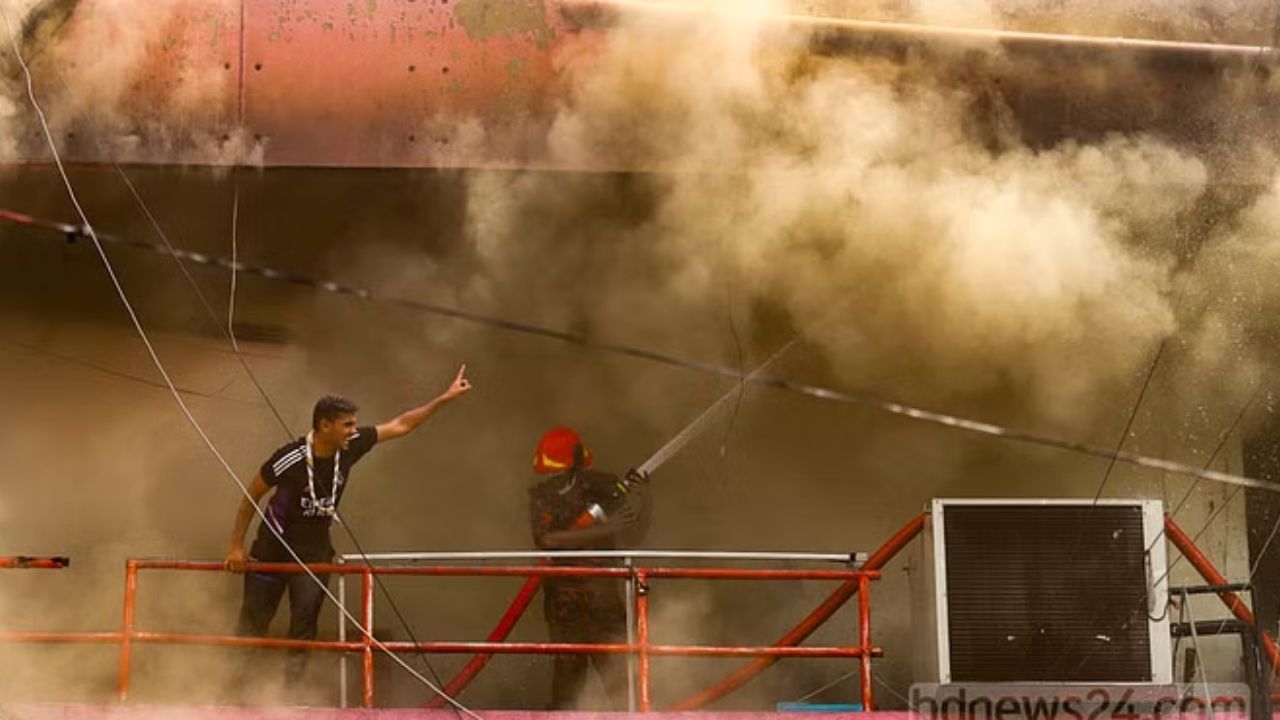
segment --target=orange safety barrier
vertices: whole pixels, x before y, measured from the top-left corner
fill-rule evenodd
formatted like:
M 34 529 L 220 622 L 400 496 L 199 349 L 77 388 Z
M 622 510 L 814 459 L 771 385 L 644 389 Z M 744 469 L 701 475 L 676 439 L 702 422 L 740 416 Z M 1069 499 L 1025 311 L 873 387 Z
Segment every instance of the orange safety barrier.
M 453 642 L 449 641 L 381 643 L 390 652 L 517 654 L 634 654 L 639 662 L 637 682 L 640 710 L 651 711 L 650 663 L 653 656 L 790 658 L 858 658 L 863 683 L 861 691 L 864 708 L 873 707 L 870 658 L 882 656 L 882 649 L 871 645 L 869 583 L 880 578 L 878 570 L 829 570 L 560 566 L 433 566 L 345 564 L 309 564 L 315 574 L 361 575 L 360 623 L 366 630 L 372 626 L 374 598 L 374 575 L 541 578 L 551 576 L 631 578 L 637 587 L 635 643 L 572 644 L 568 643 Z M 649 599 L 652 579 L 757 580 L 830 580 L 854 585 L 859 596 L 859 632 L 856 644 L 824 647 L 658 645 L 650 642 Z M 374 708 L 374 643 L 368 633 L 353 641 L 310 640 L 155 632 L 137 629 L 136 607 L 140 570 L 225 572 L 222 562 L 148 559 L 129 559 L 126 564 L 122 628 L 119 632 L 0 632 L 0 641 L 47 643 L 119 643 L 120 649 L 117 695 L 123 702 L 129 695 L 134 644 L 166 644 L 312 650 L 362 654 L 363 706 Z M 286 563 L 248 563 L 246 571 L 277 573 L 301 573 L 302 566 Z
M 391 652 L 491 654 L 634 654 L 638 660 L 639 709 L 651 711 L 650 663 L 653 656 L 714 657 L 751 657 L 754 661 L 715 685 L 675 705 L 675 710 L 693 710 L 734 690 L 783 657 L 857 657 L 860 666 L 862 702 L 866 709 L 873 709 L 871 658 L 882 656 L 882 650 L 871 644 L 869 582 L 880 578 L 879 570 L 921 531 L 928 516 L 915 517 L 875 552 L 859 570 L 757 570 L 720 568 L 537 566 L 436 566 L 344 564 L 309 564 L 312 572 L 362 576 L 360 624 L 367 629 L 373 623 L 374 575 L 543 578 L 553 576 L 630 578 L 637 586 L 635 642 L 602 644 L 476 642 L 387 642 L 382 644 Z M 649 610 L 650 580 L 660 578 L 722 580 L 840 580 L 840 587 L 773 646 L 714 646 L 658 645 L 651 643 Z M 301 649 L 361 654 L 363 661 L 363 706 L 374 707 L 373 662 L 375 644 L 367 634 L 354 641 L 311 641 L 271 638 L 150 632 L 137 629 L 135 608 L 140 570 L 157 570 L 225 572 L 222 562 L 130 559 L 126 563 L 123 624 L 119 632 L 54 632 L 0 631 L 0 641 L 39 643 L 116 643 L 120 645 L 118 698 L 128 698 L 133 647 L 135 643 Z M 857 644 L 831 647 L 800 647 L 796 646 L 854 595 L 858 596 L 859 626 Z M 1165 517 L 1165 536 L 1211 585 L 1226 585 L 1225 579 L 1173 520 Z M 54 568 L 66 566 L 62 558 L 0 558 L 0 568 Z M 1224 590 L 1219 597 L 1237 618 L 1252 627 L 1256 623 L 1252 613 L 1235 594 Z M 250 563 L 246 569 L 258 572 L 299 573 L 302 566 L 284 563 Z M 1263 632 L 1264 649 L 1279 668 L 1280 652 L 1270 634 Z

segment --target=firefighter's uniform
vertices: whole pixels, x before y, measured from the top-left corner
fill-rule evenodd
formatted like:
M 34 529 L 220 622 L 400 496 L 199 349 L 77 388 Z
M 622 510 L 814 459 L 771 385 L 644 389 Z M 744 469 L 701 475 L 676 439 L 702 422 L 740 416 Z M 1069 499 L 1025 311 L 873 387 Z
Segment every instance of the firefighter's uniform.
M 545 435 L 534 458 L 534 471 L 553 475 L 530 489 L 531 520 L 535 542 L 542 547 L 545 534 L 584 527 L 602 512 L 610 514 L 629 499 L 641 500 L 640 492 L 628 499 L 628 485 L 614 475 L 590 469 L 592 457 L 575 432 L 557 427 Z M 543 584 L 545 614 L 551 641 L 559 643 L 626 643 L 626 613 L 622 595 L 622 581 L 609 578 L 547 577 Z M 625 710 L 627 694 L 626 656 L 619 654 L 556 654 L 554 658 L 551 709 L 573 709 L 584 687 L 588 664 L 595 667 L 613 709 Z M 597 566 L 618 564 L 602 559 L 556 563 Z M 615 543 L 612 537 L 593 543 L 589 549 L 614 549 Z

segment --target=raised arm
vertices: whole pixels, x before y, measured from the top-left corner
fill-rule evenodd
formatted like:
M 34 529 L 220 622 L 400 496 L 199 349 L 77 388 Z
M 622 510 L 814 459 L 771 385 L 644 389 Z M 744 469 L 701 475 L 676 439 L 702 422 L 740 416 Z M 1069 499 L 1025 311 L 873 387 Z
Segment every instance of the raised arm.
M 376 425 L 378 442 L 399 438 L 408 434 L 421 425 L 443 405 L 467 393 L 471 388 L 471 383 L 465 376 L 466 365 L 462 364 L 459 369 L 455 378 L 448 388 L 438 396 L 425 404 L 407 411 L 388 421 Z
M 270 489 L 260 474 L 256 474 L 248 489 L 252 501 L 248 498 L 242 498 L 236 512 L 235 520 L 228 551 L 224 563 L 227 569 L 236 572 L 243 572 L 247 558 L 244 543 L 244 538 L 255 512 L 254 507 Z

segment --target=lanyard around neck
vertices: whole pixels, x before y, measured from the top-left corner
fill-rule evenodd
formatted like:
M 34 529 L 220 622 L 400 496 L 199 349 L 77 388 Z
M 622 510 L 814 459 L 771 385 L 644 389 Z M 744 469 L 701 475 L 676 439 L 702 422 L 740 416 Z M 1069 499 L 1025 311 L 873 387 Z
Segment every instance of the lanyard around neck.
M 314 431 L 307 433 L 304 448 L 304 452 L 307 476 L 307 490 L 312 503 L 312 507 L 325 514 L 331 515 L 336 513 L 336 502 L 342 479 L 340 472 L 340 450 L 335 451 L 333 458 L 333 477 L 331 485 L 331 495 L 323 505 L 317 498 L 314 481 L 314 464 L 313 451 Z

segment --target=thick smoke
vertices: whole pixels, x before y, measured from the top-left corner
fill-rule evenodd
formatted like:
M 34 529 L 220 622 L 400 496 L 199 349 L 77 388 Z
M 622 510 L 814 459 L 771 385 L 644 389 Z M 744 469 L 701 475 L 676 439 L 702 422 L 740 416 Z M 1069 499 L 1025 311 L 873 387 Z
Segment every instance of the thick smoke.
M 1141 93 L 1143 73 L 1130 58 L 1030 62 L 1047 73 L 1009 71 L 1019 61 L 990 46 L 974 56 L 890 58 L 813 52 L 812 38 L 766 21 L 626 13 L 581 65 L 566 54 L 567 93 L 546 142 L 552 166 L 641 169 L 610 181 L 533 174 L 474 176 L 469 189 L 469 230 L 483 268 L 462 297 L 520 317 L 732 364 L 742 339 L 755 362 L 794 336 L 805 342 L 785 370 L 936 407 L 960 408 L 985 418 L 1114 443 L 1161 343 L 1166 343 L 1149 407 L 1128 440 L 1130 447 L 1204 463 L 1264 372 L 1272 290 L 1269 243 L 1259 242 L 1276 224 L 1274 198 L 1220 203 L 1216 182 L 1232 182 L 1267 138 L 1245 121 L 1228 140 L 1203 129 L 1228 126 L 1231 109 L 1187 111 L 1211 116 L 1194 143 L 1169 125 L 1136 130 L 1145 114 L 1179 113 L 1190 95 L 1149 93 L 1142 108 L 1121 97 L 1114 120 L 1089 103 L 1101 95 Z M 894 529 L 857 510 L 872 506 L 901 518 L 932 495 L 1093 496 L 1105 467 L 895 428 L 832 412 L 827 427 L 783 400 L 762 398 L 736 432 L 744 438 L 736 454 L 716 461 L 708 440 L 702 467 L 668 468 L 700 478 L 698 487 L 670 488 L 654 529 L 660 543 L 735 544 L 754 539 L 808 546 L 872 541 Z M 1046 83 L 1087 110 L 1083 137 L 1042 131 L 1026 107 L 1014 108 L 966 68 L 1001 68 L 1025 87 Z M 1189 484 L 1120 467 L 1105 494 L 1179 499 Z M 1201 485 L 1179 519 L 1198 529 L 1228 493 Z M 880 529 L 849 528 L 836 513 L 824 524 L 798 495 L 819 497 Z M 672 403 L 652 393 L 625 394 L 631 411 L 668 412 Z M 681 630 L 690 639 L 727 638 L 715 624 L 692 622 Z M 713 492 L 716 465 L 733 478 L 733 494 Z M 908 618 L 890 610 L 879 627 L 904 628 Z M 898 485 L 894 494 L 858 481 L 868 476 Z M 808 519 L 803 531 L 786 523 L 787 508 Z M 1217 467 L 1240 467 L 1230 449 L 1216 457 Z M 1113 22 L 1130 33 L 1142 23 L 1122 15 Z M 844 455 L 815 438 L 841 442 L 854 446 Z M 1226 537 L 1204 542 L 1228 556 Z M 765 684 L 760 701 L 788 691 Z M 905 593 L 892 579 L 880 593 Z M 741 602 L 721 595 L 715 606 Z
M 109 157 L 117 162 L 196 162 L 215 165 L 260 163 L 264 140 L 252 138 L 238 126 L 238 72 L 240 63 L 234 38 L 218 33 L 219 28 L 234 27 L 239 4 L 228 1 L 159 0 L 140 13 L 136 3 L 114 0 L 86 3 L 75 0 L 24 0 L 8 4 L 9 15 L 17 30 L 22 54 L 30 67 L 59 150 L 72 159 Z M 25 81 L 6 36 L 0 50 L 0 158 L 47 158 L 46 140 L 28 107 Z M 156 95 L 165 98 L 162 104 L 153 103 Z
M 1253 75 L 1239 82 L 1235 106 L 1145 89 L 1148 68 L 1128 59 L 1039 61 L 1008 75 L 1020 86 L 1079 102 L 1078 117 L 1042 119 L 994 89 L 991 76 L 1024 62 L 993 47 L 955 58 L 944 50 L 857 54 L 779 24 L 635 14 L 560 48 L 566 97 L 550 119 L 541 165 L 619 173 L 479 172 L 407 182 L 399 176 L 279 171 L 245 179 L 243 258 L 747 369 L 795 337 L 775 372 L 1107 443 L 1114 442 L 1160 341 L 1170 344 L 1129 448 L 1202 462 L 1269 363 L 1280 192 L 1271 181 L 1224 198 L 1220 183 L 1240 166 L 1269 179 L 1271 141 L 1234 113 L 1254 99 Z M 703 376 L 652 366 L 247 279 L 240 312 L 284 327 L 296 349 L 254 348 L 253 364 L 296 432 L 319 392 L 349 393 L 378 421 L 437 391 L 457 360 L 469 361 L 478 392 L 414 439 L 370 457 L 343 509 L 368 549 L 527 547 L 525 488 L 529 450 L 540 429 L 563 421 L 579 427 L 611 470 L 641 460 L 727 388 Z M 872 549 L 933 495 L 1092 496 L 1105 464 L 968 437 L 767 391 L 746 391 L 738 411 L 661 470 L 651 546 L 827 550 Z M 71 551 L 78 563 L 65 579 L 24 578 L 8 604 L 60 608 L 29 620 L 51 628 L 116 626 L 121 557 L 136 555 L 217 556 L 238 497 L 161 392 L 21 351 L 7 353 L 0 393 L 22 420 L 0 443 L 32 483 L 5 487 L 0 520 L 21 551 Z M 200 158 L 223 147 L 221 137 L 192 139 L 181 116 L 204 129 L 208 99 L 228 96 L 224 69 L 174 78 L 172 115 L 138 113 L 129 92 L 183 4 L 175 1 L 137 18 L 126 3 L 95 3 L 101 24 L 78 18 L 38 63 L 60 137 L 89 120 L 109 129 L 121 157 Z M 11 255 L 16 317 L 0 316 L 12 337 L 149 378 L 149 367 L 89 256 L 43 248 Z M 162 353 L 184 386 L 215 397 L 192 401 L 244 479 L 283 435 L 219 341 L 176 320 L 180 286 L 167 262 L 119 254 L 129 286 L 147 298 L 143 315 L 184 331 L 162 337 Z M 1169 27 L 1151 4 L 1042 5 L 878 2 L 882 17 L 1002 27 L 1243 41 L 1253 7 L 1183 2 Z M 672 642 L 770 642 L 828 588 L 740 592 L 664 586 L 655 590 L 655 633 Z M 492 585 L 406 585 L 393 588 L 423 638 L 480 638 L 507 598 Z M 224 632 L 235 614 L 237 578 L 144 581 L 150 627 Z M 226 255 L 227 193 L 211 193 L 198 177 L 160 171 L 156 181 L 175 188 L 154 205 L 181 245 Z M 111 689 L 111 658 L 78 656 L 42 678 L 27 653 L 4 651 L 5 667 L 26 667 L 22 689 L 57 698 L 65 676 L 88 698 Z M 229 675 L 226 665 L 194 652 L 170 657 L 148 647 L 143 686 L 176 696 Z M 499 661 L 470 698 L 527 707 L 545 691 L 545 665 Z M 875 589 L 879 639 L 899 659 L 909 653 L 902 574 L 893 572 Z M 149 231 L 124 192 L 98 177 L 94 217 L 143 238 Z M 786 667 L 740 703 L 753 707 L 822 684 L 810 665 Z M 1120 467 L 1106 494 L 1179 497 L 1186 484 Z M 33 127 L 21 95 L 7 94 L 13 111 L 0 104 L 0 152 L 17 149 Z M 659 685 L 667 695 L 702 686 L 716 666 L 670 662 Z M 1183 519 L 1194 530 L 1226 493 L 1202 486 Z M 459 163 L 485 140 L 476 122 L 454 128 Z M 1224 560 L 1240 557 L 1242 543 L 1227 530 L 1203 539 Z M 62 91 L 53 68 L 73 63 L 93 87 Z M 1163 126 L 1195 104 L 1196 141 Z M 49 181 L 44 214 L 62 215 L 60 187 Z M 92 305 L 89 328 L 65 322 L 79 304 Z M 846 641 L 849 623 L 828 627 L 816 642 Z M 855 4 L 827 2 L 812 11 L 861 15 Z M 536 608 L 517 636 L 542 639 Z M 888 665 L 890 683 L 905 685 L 905 667 Z M 1231 450 L 1214 467 L 1240 470 Z
M 1089 34 L 1094 35 L 1143 37 L 1192 41 L 1255 44 L 1268 42 L 1275 18 L 1273 7 L 1255 0 L 1115 0 L 884 0 L 880 2 L 863 2 L 859 0 L 792 0 L 787 6 L 791 11 L 840 18 L 911 21 L 976 28 Z
M 638 17 L 612 32 L 589 66 L 568 68 L 573 88 L 551 131 L 548 149 L 555 163 L 663 169 L 665 174 L 638 178 L 646 209 L 612 207 L 594 188 L 574 196 L 547 176 L 480 178 L 471 186 L 472 233 L 489 273 L 472 285 L 474 294 L 529 311 L 554 306 L 542 316 L 559 325 L 569 318 L 609 336 L 640 336 L 649 344 L 705 348 L 688 328 L 655 310 L 666 303 L 716 313 L 729 284 L 743 311 L 764 307 L 783 314 L 794 331 L 821 351 L 839 380 L 907 396 L 976 398 L 1013 391 L 1038 418 L 1078 423 L 1178 325 L 1170 231 L 1204 194 L 1209 177 L 1205 162 L 1156 138 L 1128 134 L 1034 150 L 1009 137 L 994 151 L 967 132 L 971 95 L 933 82 L 918 69 L 810 55 L 804 39 L 745 21 L 689 22 Z M 578 290 L 608 285 L 583 304 Z

